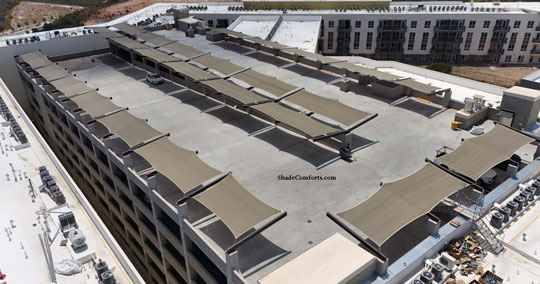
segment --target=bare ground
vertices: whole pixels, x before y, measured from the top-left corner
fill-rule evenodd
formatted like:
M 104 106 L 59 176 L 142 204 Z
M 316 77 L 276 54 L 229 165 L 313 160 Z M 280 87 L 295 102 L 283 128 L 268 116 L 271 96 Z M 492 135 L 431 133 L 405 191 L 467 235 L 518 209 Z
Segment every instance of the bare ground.
M 13 8 L 12 14 L 11 25 L 13 28 L 25 26 L 30 25 L 38 24 L 51 21 L 56 18 L 71 13 L 75 11 L 84 8 L 80 6 L 74 6 L 53 4 L 32 2 L 22 2 Z
M 479 81 L 505 87 L 510 87 L 517 84 L 521 78 L 538 70 L 537 68 L 529 66 L 501 67 L 475 66 L 453 66 L 452 75 L 454 75 Z

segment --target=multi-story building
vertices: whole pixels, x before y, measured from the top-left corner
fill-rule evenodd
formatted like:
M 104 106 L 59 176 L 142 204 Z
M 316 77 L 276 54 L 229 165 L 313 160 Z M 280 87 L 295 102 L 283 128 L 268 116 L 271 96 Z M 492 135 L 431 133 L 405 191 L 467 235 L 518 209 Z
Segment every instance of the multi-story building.
M 209 27 L 226 27 L 235 21 L 240 15 L 258 15 L 321 16 L 318 51 L 327 55 L 357 55 L 380 60 L 397 60 L 409 63 L 420 64 L 432 62 L 441 62 L 471 64 L 531 64 L 540 63 L 540 4 L 531 2 L 504 3 L 448 2 L 379 2 L 361 1 L 352 3 L 336 1 L 330 2 L 325 6 L 317 5 L 317 1 L 307 2 L 301 7 L 294 7 L 298 2 L 270 1 L 246 1 L 242 4 L 199 4 L 208 7 L 207 9 L 191 9 L 190 14 L 195 17 L 204 20 Z

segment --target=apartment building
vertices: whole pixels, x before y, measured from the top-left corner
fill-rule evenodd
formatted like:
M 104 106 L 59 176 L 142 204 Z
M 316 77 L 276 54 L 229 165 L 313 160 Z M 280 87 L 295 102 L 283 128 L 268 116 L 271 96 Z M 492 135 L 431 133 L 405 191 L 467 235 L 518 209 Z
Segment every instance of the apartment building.
M 379 60 L 396 60 L 409 63 L 422 64 L 433 62 L 441 62 L 471 64 L 540 64 L 540 4 L 529 2 L 480 3 L 468 2 L 372 2 L 368 1 L 348 2 L 333 1 L 324 8 L 316 1 L 308 2 L 299 8 L 297 2 L 275 1 L 248 1 L 243 4 L 200 4 L 204 9 L 192 7 L 190 14 L 195 17 L 204 20 L 209 27 L 226 27 L 233 23 L 240 15 L 299 16 L 321 16 L 318 46 L 318 52 L 328 55 L 356 55 Z

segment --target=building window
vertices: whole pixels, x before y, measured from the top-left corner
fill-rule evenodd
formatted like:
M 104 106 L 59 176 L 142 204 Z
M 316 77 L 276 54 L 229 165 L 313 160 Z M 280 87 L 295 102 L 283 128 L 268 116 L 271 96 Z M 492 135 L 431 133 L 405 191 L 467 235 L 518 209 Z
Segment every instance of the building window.
M 480 51 L 484 50 L 485 45 L 487 37 L 487 33 L 483 32 L 481 35 L 481 36 L 478 49 Z
M 426 50 L 427 48 L 427 43 L 429 38 L 429 34 L 428 32 L 424 32 L 422 36 L 421 50 Z
M 327 47 L 327 49 L 333 49 L 333 32 L 328 32 Z
M 527 25 L 527 29 L 528 27 L 529 29 L 534 27 L 534 21 L 528 21 Z
M 367 50 L 371 50 L 372 46 L 373 37 L 373 33 L 372 32 L 368 32 L 367 34 L 366 47 Z
M 524 56 L 520 55 L 522 56 L 518 56 L 518 60 L 516 61 L 520 62 L 523 62 L 524 60 Z
M 513 43 L 509 43 L 507 49 L 509 51 L 513 51 L 515 46 L 515 44 Z
M 490 26 L 490 21 L 484 21 L 483 26 L 483 28 L 489 28 Z
M 354 35 L 353 49 L 359 49 L 360 39 L 360 32 L 355 32 Z
M 334 21 L 329 21 L 328 24 L 329 29 L 330 28 L 334 28 Z
M 527 43 L 523 43 L 521 46 L 521 50 L 520 48 L 521 51 L 526 51 L 528 46 L 528 44 Z
M 368 21 L 368 28 L 373 28 L 374 26 L 374 21 Z
M 514 24 L 514 28 L 520 28 L 521 21 L 515 21 Z
M 416 28 L 417 26 L 417 21 L 411 21 L 411 28 Z
M 431 21 L 425 21 L 424 26 L 424 28 L 430 28 L 431 24 Z
M 473 34 L 472 32 L 468 32 L 466 36 L 466 42 L 465 40 L 464 50 L 470 50 L 470 48 L 472 41 Z
M 208 20 L 208 27 L 213 27 L 214 26 L 213 21 L 214 20 Z
M 511 41 L 516 41 L 517 37 L 517 32 L 516 34 L 515 32 L 511 34 L 510 42 Z
M 469 28 L 472 28 L 470 29 L 475 28 L 476 21 L 469 21 Z
M 506 62 L 510 62 L 512 57 L 511 55 L 506 55 L 505 58 L 504 62 L 505 61 Z
M 356 21 L 355 24 L 355 28 L 361 28 L 361 21 Z
M 415 34 L 416 33 L 412 32 L 409 35 L 408 46 L 407 50 L 413 50 L 414 46 Z

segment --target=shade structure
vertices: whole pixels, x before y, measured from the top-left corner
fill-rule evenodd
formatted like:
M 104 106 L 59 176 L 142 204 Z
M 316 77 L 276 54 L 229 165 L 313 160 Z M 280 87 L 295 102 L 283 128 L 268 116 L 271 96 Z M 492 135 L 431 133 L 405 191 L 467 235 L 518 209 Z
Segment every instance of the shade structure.
M 67 76 L 69 77 L 62 78 L 49 83 L 55 87 L 55 88 L 66 96 L 71 96 L 84 93 L 95 89 L 93 89 L 89 87 L 83 82 L 76 79 L 72 76 Z
M 318 61 L 324 64 L 328 64 L 338 61 L 340 61 L 323 55 L 306 51 L 299 49 L 293 48 L 289 48 L 291 49 L 283 49 L 282 52 L 284 52 L 292 54 L 313 60 Z
M 344 125 L 348 126 L 369 116 L 369 113 L 347 106 L 335 100 L 328 99 L 311 93 L 302 89 L 301 91 L 297 92 L 292 95 L 285 98 L 284 100 L 300 106 L 308 110 L 332 119 Z
M 279 80 L 274 77 L 268 76 L 252 70 L 248 70 L 232 76 L 233 78 L 238 79 L 245 82 L 251 86 L 265 91 L 277 97 L 281 96 L 297 88 L 297 87 L 291 85 Z
M 196 200 L 218 216 L 221 220 L 229 229 L 236 239 L 241 236 L 256 225 L 270 217 L 280 212 L 280 211 L 264 203 L 245 189 L 232 175 L 229 175 L 222 180 L 205 191 L 194 197 L 195 201 Z
M 221 59 L 208 54 L 201 56 L 194 59 L 192 61 L 202 65 L 208 68 L 213 69 L 225 75 L 231 74 L 238 71 L 245 69 L 227 60 Z
M 183 194 L 210 179 L 220 174 L 220 172 L 206 164 L 192 151 L 187 150 L 180 147 L 171 142 L 168 138 L 164 137 L 136 149 L 134 151 L 150 163 L 155 170 L 166 177 L 178 187 Z
M 128 49 L 144 49 L 148 48 L 148 46 L 140 43 L 140 42 L 131 39 L 127 37 L 119 37 L 117 38 L 110 38 L 109 40 L 119 45 L 123 46 Z
M 217 76 L 211 73 L 205 71 L 186 62 L 165 62 L 167 63 L 163 63 L 163 65 L 180 74 L 186 77 L 188 77 L 194 80 L 204 80 L 212 78 L 218 78 Z
M 169 55 L 163 52 L 157 50 L 153 48 L 145 48 L 143 49 L 135 49 L 133 50 L 135 53 L 147 58 L 151 59 L 153 61 L 158 63 L 163 62 L 176 61 L 181 60 L 177 58 Z
M 244 88 L 222 79 L 216 79 L 200 82 L 206 87 L 210 87 L 218 93 L 223 94 L 227 98 L 243 105 L 253 104 L 265 100 L 265 98 L 250 91 Z
M 349 70 L 349 72 L 355 72 L 365 76 L 370 76 L 378 79 L 379 80 L 396 80 L 400 78 L 399 76 L 394 75 L 387 73 L 371 68 L 360 66 L 352 63 L 346 62 L 340 62 L 338 63 L 334 63 L 334 65 L 338 66 L 347 70 Z
M 45 66 L 33 70 L 36 72 L 42 77 L 49 82 L 55 80 L 69 76 L 71 76 L 65 69 L 55 64 Z
M 101 95 L 95 91 L 91 91 L 78 96 L 71 97 L 70 100 L 74 102 L 77 106 L 85 111 L 93 118 L 100 116 L 104 114 L 112 112 L 121 108 L 114 104 L 113 104 L 110 98 Z
M 297 132 L 310 139 L 326 135 L 341 130 L 337 128 L 332 127 L 310 118 L 305 115 L 275 103 L 267 103 L 263 104 L 251 106 L 251 109 L 256 111 L 268 117 L 276 122 L 293 129 Z
M 224 33 L 230 36 L 238 38 L 248 38 L 253 36 L 250 36 L 241 32 L 239 32 L 231 30 L 224 28 L 218 28 L 214 30 L 216 30 L 222 33 Z
M 106 38 L 112 38 L 119 37 L 123 37 L 123 35 L 114 31 L 111 30 L 105 27 L 93 27 L 89 28 L 91 29 L 95 32 L 102 35 Z
M 429 85 L 418 82 L 411 79 L 406 79 L 404 80 L 400 80 L 392 81 L 396 84 L 400 85 L 405 86 L 413 90 L 426 94 L 431 94 L 438 90 L 439 90 L 439 88 Z
M 173 42 L 174 41 L 163 36 L 148 32 L 149 33 L 144 33 L 137 35 L 137 38 L 145 42 L 148 42 L 154 45 L 154 46 L 158 46 Z
M 185 45 L 178 42 L 172 42 L 174 43 L 167 44 L 160 47 L 160 48 L 165 49 L 171 52 L 182 56 L 185 58 L 189 58 L 205 53 L 201 51 L 194 48 L 190 46 Z
M 448 174 L 442 170 L 430 164 L 426 164 L 425 166 L 413 174 L 403 179 L 393 182 L 385 184 L 373 195 L 363 202 L 347 210 L 336 214 L 355 227 L 366 235 L 375 243 L 380 246 L 388 239 L 406 225 L 423 215 L 428 213 L 439 203 L 445 198 L 468 185 L 460 180 Z
M 138 27 L 131 25 L 128 24 L 124 22 L 122 23 L 121 23 L 113 25 L 113 27 L 124 33 L 134 36 L 134 35 L 138 35 L 140 34 L 149 32 L 148 30 L 142 29 Z
M 266 40 L 256 37 L 246 37 L 248 38 L 244 38 L 244 40 L 253 42 L 254 43 L 264 46 L 270 47 L 276 49 L 288 48 L 288 46 L 271 41 Z
M 48 58 L 47 56 L 38 51 L 34 51 L 32 52 L 19 55 L 20 58 L 31 67 L 34 69 L 48 65 L 52 64 L 52 63 Z
M 521 147 L 534 141 L 535 140 L 514 130 L 501 125 L 498 125 L 490 131 L 480 136 L 466 140 L 455 150 L 435 160 L 445 165 L 462 173 L 473 180 L 477 180 L 490 169 L 500 163 L 508 159 Z
M 142 142 L 161 135 L 162 133 L 156 130 L 146 123 L 145 120 L 135 117 L 126 110 L 124 110 L 98 119 L 96 119 L 108 129 L 110 133 L 114 134 L 126 142 L 130 148 Z

